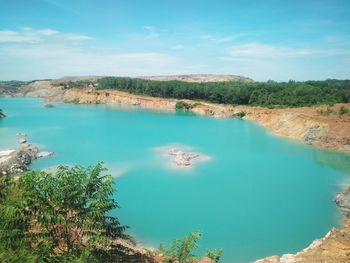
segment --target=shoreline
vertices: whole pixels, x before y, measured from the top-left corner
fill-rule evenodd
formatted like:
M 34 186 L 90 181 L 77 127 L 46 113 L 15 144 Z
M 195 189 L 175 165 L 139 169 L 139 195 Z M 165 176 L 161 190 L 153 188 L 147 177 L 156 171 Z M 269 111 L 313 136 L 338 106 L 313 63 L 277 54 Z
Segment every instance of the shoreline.
M 237 118 L 238 113 L 245 112 L 243 119 L 254 121 L 275 135 L 292 139 L 302 143 L 320 148 L 333 150 L 346 153 L 350 153 L 350 116 L 339 116 L 334 113 L 326 116 L 319 113 L 330 108 L 337 113 L 342 105 L 350 109 L 350 103 L 344 104 L 336 104 L 332 106 L 326 105 L 317 105 L 308 107 L 286 108 L 280 108 L 270 109 L 257 106 L 235 105 L 219 104 L 183 99 L 182 100 L 167 98 L 162 98 L 138 95 L 116 90 L 97 90 L 92 87 L 80 88 L 64 89 L 63 86 L 58 86 L 58 80 L 44 80 L 31 83 L 10 95 L 18 97 L 39 97 L 51 102 L 62 102 L 80 104 L 97 104 L 120 105 L 138 107 L 143 109 L 162 110 L 175 110 L 177 102 L 182 101 L 191 105 L 190 111 L 200 115 L 205 115 L 220 118 Z
M 294 108 L 272 109 L 248 106 L 235 106 L 192 101 L 190 100 L 180 100 L 195 106 L 190 110 L 197 114 L 210 116 L 220 118 L 234 118 L 235 114 L 242 111 L 246 113 L 244 119 L 255 122 L 265 128 L 274 135 L 289 138 L 297 141 L 303 144 L 338 152 L 350 153 L 350 120 L 350 116 L 339 117 L 337 116 L 319 116 L 318 111 L 327 107 L 326 105 L 309 107 Z M 27 96 L 28 97 L 40 97 L 53 102 L 60 102 L 82 104 L 96 104 L 119 105 L 133 106 L 145 109 L 160 110 L 175 110 L 175 105 L 179 100 L 141 96 L 115 90 L 70 89 L 66 90 L 58 87 L 54 87 L 50 81 L 39 81 L 34 83 L 24 92 L 17 97 Z M 324 238 L 314 240 L 310 246 L 295 254 L 287 254 L 280 256 L 271 256 L 254 262 L 259 263 L 314 262 L 324 262 L 317 259 L 315 255 L 322 258 L 322 256 L 329 257 L 326 262 L 339 262 L 339 258 L 335 260 L 331 253 L 327 254 L 320 253 L 323 251 L 329 251 L 334 248 L 334 244 L 342 243 L 341 235 L 347 235 L 346 241 L 350 251 L 350 220 L 345 217 L 341 227 L 330 230 Z M 344 105 L 349 107 L 350 104 L 337 104 L 333 106 L 336 109 Z M 346 259 L 350 261 L 350 252 L 349 250 Z M 335 250 L 335 256 L 339 251 Z M 337 203 L 337 208 L 341 210 Z
M 81 104 L 101 104 L 134 106 L 146 109 L 161 110 L 175 110 L 176 102 L 183 101 L 193 106 L 189 111 L 193 112 L 197 114 L 221 118 L 237 118 L 236 115 L 241 112 L 245 113 L 244 119 L 256 122 L 270 132 L 275 135 L 292 139 L 310 145 L 321 148 L 350 153 L 350 116 L 344 116 L 340 117 L 335 115 L 329 116 L 321 116 L 318 112 L 325 109 L 326 105 L 310 107 L 271 109 L 259 107 L 239 105 L 235 106 L 187 100 L 181 100 L 160 98 L 136 95 L 116 90 L 101 90 L 93 91 L 90 89 L 70 89 L 64 91 L 62 102 Z M 337 104 L 332 107 L 336 110 L 344 105 L 350 107 L 350 104 Z M 46 97 L 46 99 L 55 101 L 55 97 Z

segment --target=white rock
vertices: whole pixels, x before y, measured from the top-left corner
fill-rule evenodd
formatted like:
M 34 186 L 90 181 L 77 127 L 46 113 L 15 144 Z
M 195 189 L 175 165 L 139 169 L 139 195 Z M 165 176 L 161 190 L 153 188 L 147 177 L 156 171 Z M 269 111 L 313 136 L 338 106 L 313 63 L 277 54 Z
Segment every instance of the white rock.
M 17 150 L 2 150 L 4 151 L 0 151 L 0 157 L 2 157 L 10 155 L 16 151 Z
M 54 152 L 46 151 L 42 151 L 36 154 L 36 158 L 42 158 L 46 157 L 51 156 L 55 153 Z

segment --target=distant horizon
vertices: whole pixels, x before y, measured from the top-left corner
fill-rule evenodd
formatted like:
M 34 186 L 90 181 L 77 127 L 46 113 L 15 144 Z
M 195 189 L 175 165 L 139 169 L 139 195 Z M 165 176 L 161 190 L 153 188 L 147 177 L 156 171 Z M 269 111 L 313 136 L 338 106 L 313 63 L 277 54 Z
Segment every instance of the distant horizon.
M 285 82 L 294 81 L 298 82 L 311 81 L 316 81 L 337 80 L 350 80 L 350 78 L 346 78 L 342 79 L 336 78 L 314 79 L 310 79 L 300 80 L 290 79 L 283 81 L 284 80 L 278 81 L 279 80 L 270 79 L 262 81 L 260 80 L 256 80 L 248 76 L 237 75 L 233 74 L 222 74 L 200 73 L 194 73 L 192 74 L 175 74 L 153 75 L 141 75 L 137 76 L 119 75 L 71 75 L 63 76 L 56 78 L 51 78 L 29 79 L 0 79 L 0 81 L 18 81 L 27 82 L 36 81 L 55 80 L 67 78 L 73 78 L 102 77 L 100 78 L 107 77 L 116 77 L 135 78 L 156 77 L 160 77 L 181 76 L 188 76 L 201 75 L 222 76 L 234 76 L 246 78 L 251 79 L 256 82 L 266 82 L 270 81 L 279 82 Z
M 334 79 L 350 79 L 350 0 L 304 0 L 288 1 L 268 0 L 264 1 L 224 0 L 219 2 L 212 0 L 175 1 L 163 0 L 138 1 L 106 0 L 102 1 L 90 0 L 31 0 L 27 1 L 15 0 L 10 1 L 0 0 L 0 79 L 6 80 L 55 79 L 64 76 L 100 75 L 109 76 L 132 76 L 203 74 L 217 74 L 246 76 L 257 81 L 287 81 L 291 79 L 296 81 Z

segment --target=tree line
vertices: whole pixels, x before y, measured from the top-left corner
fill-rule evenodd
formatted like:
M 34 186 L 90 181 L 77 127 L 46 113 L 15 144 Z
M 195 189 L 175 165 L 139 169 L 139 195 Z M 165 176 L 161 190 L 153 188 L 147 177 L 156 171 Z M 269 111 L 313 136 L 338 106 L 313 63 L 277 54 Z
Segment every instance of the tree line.
M 270 107 L 281 106 L 289 106 L 293 107 L 302 106 L 308 106 L 322 104 L 347 103 L 350 102 L 350 80 L 340 80 L 330 79 L 322 81 L 300 81 L 278 82 L 273 81 L 248 83 L 242 82 L 219 82 L 191 83 L 179 81 L 166 81 L 146 80 L 137 78 L 121 77 L 105 77 L 97 80 L 96 89 L 115 89 L 135 94 L 166 98 L 184 99 L 199 100 L 217 103 L 240 105 L 250 105 Z

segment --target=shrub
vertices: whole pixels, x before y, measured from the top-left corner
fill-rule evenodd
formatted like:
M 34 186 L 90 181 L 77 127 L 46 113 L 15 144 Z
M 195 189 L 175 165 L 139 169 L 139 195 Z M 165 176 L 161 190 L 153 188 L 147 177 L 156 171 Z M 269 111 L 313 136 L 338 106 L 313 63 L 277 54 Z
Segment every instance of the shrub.
M 193 106 L 190 104 L 183 101 L 180 101 L 176 103 L 175 108 L 178 110 L 190 110 Z
M 211 250 L 207 250 L 205 254 L 205 256 L 209 258 L 215 262 L 216 263 L 218 263 L 223 254 L 223 250 L 221 249 L 213 249 Z
M 54 108 L 54 105 L 52 104 L 47 104 L 43 107 L 48 108 Z
M 242 119 L 244 116 L 245 118 L 246 113 L 244 111 L 240 111 L 240 112 L 234 114 L 234 118 L 235 117 Z
M 197 262 L 198 258 L 193 252 L 193 250 L 198 248 L 199 246 L 197 242 L 201 238 L 202 232 L 196 231 L 185 237 L 178 239 L 174 240 L 170 247 L 165 248 L 161 245 L 159 249 L 161 253 L 166 256 L 163 262 L 168 263 L 175 262 L 184 263 L 188 263 Z M 216 262 L 218 263 L 223 251 L 216 249 L 206 251 L 208 252 L 205 254 Z
M 350 110 L 349 109 L 344 107 L 345 106 L 342 106 L 339 111 L 338 114 L 339 116 L 346 115 L 350 115 Z
M 112 262 L 112 257 L 121 256 L 126 253 L 122 248 L 113 246 L 113 240 L 120 238 L 129 238 L 123 233 L 126 227 L 120 224 L 118 219 L 109 215 L 110 210 L 118 208 L 118 204 L 111 196 L 113 189 L 113 176 L 103 174 L 105 170 L 100 162 L 99 164 L 85 168 L 78 166 L 72 167 L 60 166 L 55 174 L 51 174 L 39 171 L 35 171 L 23 174 L 17 181 L 9 181 L 1 180 L 1 184 L 0 207 L 0 262 L 12 262 L 13 256 L 17 257 L 16 262 Z M 116 254 L 111 255 L 106 249 L 107 247 Z
M 326 110 L 322 110 L 322 109 L 318 111 L 319 115 L 326 116 L 328 116 L 332 114 L 333 113 L 335 112 L 329 107 L 328 106 Z

